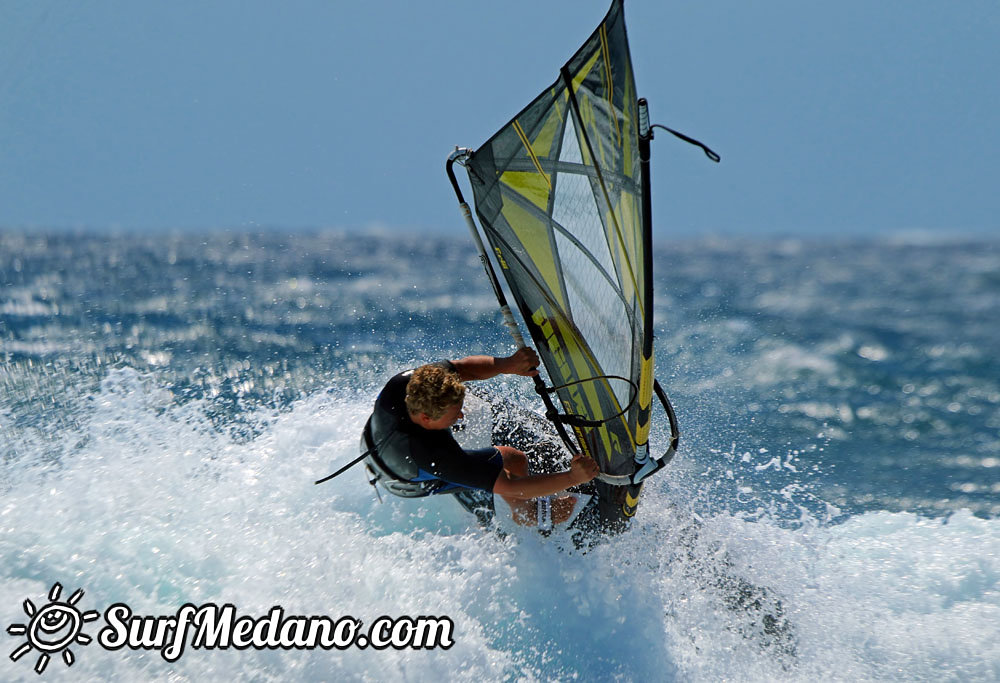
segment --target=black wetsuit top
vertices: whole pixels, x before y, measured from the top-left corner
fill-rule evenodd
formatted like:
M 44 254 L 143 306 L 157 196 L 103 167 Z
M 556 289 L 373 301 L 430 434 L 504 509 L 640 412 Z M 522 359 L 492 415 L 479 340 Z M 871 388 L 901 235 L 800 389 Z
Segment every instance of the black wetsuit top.
M 427 430 L 414 423 L 409 417 L 405 402 L 406 389 L 412 370 L 396 375 L 386 384 L 376 401 L 371 421 L 372 438 L 377 447 L 378 455 L 397 477 L 409 481 L 425 481 L 440 480 L 458 487 L 473 488 L 491 491 L 502 469 L 502 460 L 499 455 L 486 459 L 464 451 L 454 438 L 450 429 Z M 442 361 L 439 365 L 451 371 L 456 370 L 449 361 Z

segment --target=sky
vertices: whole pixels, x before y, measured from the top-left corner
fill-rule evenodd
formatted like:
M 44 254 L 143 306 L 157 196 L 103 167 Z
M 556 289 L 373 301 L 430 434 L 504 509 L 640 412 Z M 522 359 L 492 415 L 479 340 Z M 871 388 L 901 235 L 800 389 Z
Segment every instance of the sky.
M 0 228 L 183 229 L 376 229 L 464 236 L 466 230 L 444 171 L 444 162 L 455 145 L 475 148 L 557 78 L 559 68 L 603 19 L 609 0 L 444 1 L 224 0 L 0 0 Z M 994 0 L 841 0 L 833 3 L 808 0 L 626 0 L 626 20 L 639 93 L 650 101 L 651 119 L 700 139 L 722 155 L 722 164 L 713 164 L 698 150 L 660 132 L 653 143 L 653 233 L 660 238 L 706 235 L 825 236 L 923 232 L 1000 235 L 1000 5 Z

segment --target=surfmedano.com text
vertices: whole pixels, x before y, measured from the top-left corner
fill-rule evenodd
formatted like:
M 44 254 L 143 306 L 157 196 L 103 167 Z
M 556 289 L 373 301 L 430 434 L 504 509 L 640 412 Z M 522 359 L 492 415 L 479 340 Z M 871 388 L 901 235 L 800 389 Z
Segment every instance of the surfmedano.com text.
M 129 605 L 117 603 L 105 609 L 104 618 L 107 624 L 98 634 L 98 642 L 105 649 L 116 650 L 126 647 L 132 649 L 159 650 L 162 657 L 169 662 L 177 661 L 183 654 L 188 641 L 192 649 L 323 649 L 372 648 L 379 650 L 391 647 L 397 649 L 449 649 L 454 643 L 452 638 L 453 622 L 449 617 L 378 617 L 366 630 L 362 621 L 348 615 L 337 619 L 326 616 L 285 615 L 283 607 L 273 606 L 265 617 L 239 616 L 233 604 L 217 605 L 210 602 L 199 606 L 184 604 L 174 616 L 134 616 Z

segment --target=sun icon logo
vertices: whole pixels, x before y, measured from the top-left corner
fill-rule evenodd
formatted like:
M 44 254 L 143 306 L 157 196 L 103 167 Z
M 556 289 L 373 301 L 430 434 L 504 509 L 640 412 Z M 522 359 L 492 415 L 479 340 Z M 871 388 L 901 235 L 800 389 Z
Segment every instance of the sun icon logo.
M 34 669 L 38 674 L 42 674 L 49 662 L 52 655 L 61 651 L 63 660 L 68 667 L 73 665 L 75 658 L 69 646 L 75 643 L 85 645 L 91 642 L 93 638 L 81 632 L 85 623 L 96 620 L 100 614 L 96 611 L 81 612 L 75 605 L 84 595 L 83 589 L 79 589 L 64 602 L 60 601 L 62 586 L 56 582 L 48 593 L 49 603 L 38 610 L 28 598 L 23 603 L 24 611 L 30 619 L 28 624 L 11 624 L 7 629 L 7 633 L 14 636 L 27 635 L 27 641 L 10 654 L 10 659 L 14 661 L 36 648 L 40 653 Z

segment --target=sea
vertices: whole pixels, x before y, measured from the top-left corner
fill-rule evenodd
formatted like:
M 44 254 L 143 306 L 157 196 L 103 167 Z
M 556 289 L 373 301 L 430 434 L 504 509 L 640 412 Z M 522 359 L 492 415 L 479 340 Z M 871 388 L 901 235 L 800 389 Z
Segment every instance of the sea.
M 358 467 L 323 485 L 313 483 L 357 456 L 360 431 L 382 384 L 397 371 L 434 360 L 513 352 L 470 238 L 381 231 L 88 231 L 0 230 L 0 674 L 1 680 L 312 681 L 877 681 L 996 681 L 1000 672 L 1000 240 L 931 233 L 809 239 L 765 237 L 658 238 L 655 253 L 655 369 L 676 410 L 681 434 L 677 458 L 644 486 L 638 513 L 629 531 L 582 550 L 529 530 L 498 535 L 445 497 L 415 501 L 377 495 Z M 448 618 L 451 646 L 360 647 L 194 646 L 169 662 L 152 626 L 169 624 L 183 606 L 229 605 L 258 625 L 271 613 L 359 620 Z M 485 381 L 488 390 L 530 410 L 540 410 L 530 382 L 517 376 Z M 146 636 L 107 647 L 108 611 L 125 604 Z M 653 448 L 666 448 L 666 418 L 654 411 Z M 762 614 L 780 617 L 785 641 L 776 647 Z M 767 604 L 728 595 L 735 581 Z M 43 612 L 64 622 L 43 624 Z

